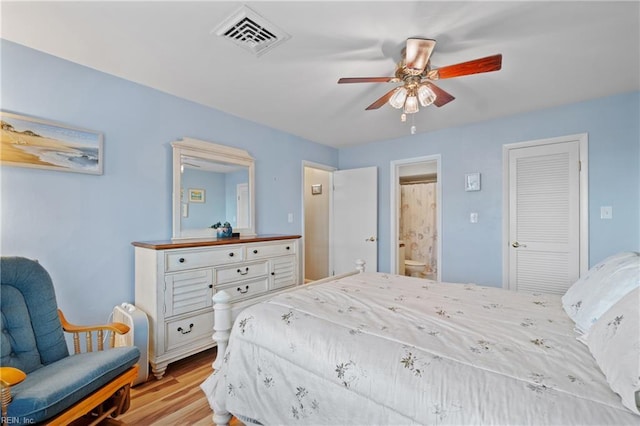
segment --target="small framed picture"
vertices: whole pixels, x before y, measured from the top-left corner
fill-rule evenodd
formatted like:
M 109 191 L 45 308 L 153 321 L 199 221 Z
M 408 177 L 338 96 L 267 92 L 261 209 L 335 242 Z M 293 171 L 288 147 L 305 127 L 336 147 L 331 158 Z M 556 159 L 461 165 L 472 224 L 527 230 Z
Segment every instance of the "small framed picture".
M 478 191 L 481 189 L 480 178 L 480 173 L 469 173 L 465 175 L 465 191 Z
M 311 191 L 312 195 L 317 195 L 322 194 L 322 184 L 314 184 L 312 185 L 311 186 Z
M 205 190 L 203 189 L 199 189 L 192 188 L 188 189 L 188 198 L 189 202 L 196 203 L 204 203 L 205 201 Z

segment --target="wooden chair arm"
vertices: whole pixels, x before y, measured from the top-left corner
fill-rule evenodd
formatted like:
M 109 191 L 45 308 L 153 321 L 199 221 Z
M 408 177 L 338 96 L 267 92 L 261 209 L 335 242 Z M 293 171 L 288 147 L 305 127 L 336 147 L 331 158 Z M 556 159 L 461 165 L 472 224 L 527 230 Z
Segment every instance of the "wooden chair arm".
M 113 348 L 115 344 L 115 334 L 125 334 L 130 331 L 130 327 L 123 323 L 115 322 L 109 324 L 88 326 L 80 326 L 69 323 L 64 316 L 61 310 L 58 309 L 58 314 L 64 331 L 67 332 L 73 333 L 74 351 L 76 354 L 81 353 L 80 337 L 80 333 L 85 333 L 86 339 L 86 352 L 93 352 L 93 341 L 92 332 L 97 332 L 97 338 L 98 352 L 104 349 L 103 341 L 104 331 L 111 331 L 109 342 L 109 347 Z
M 16 368 L 10 367 L 0 367 L 0 397 L 1 407 L 2 425 L 5 426 L 7 423 L 7 412 L 8 406 L 12 399 L 11 392 L 11 387 L 21 382 L 26 378 L 26 374 L 22 371 Z
M 58 309 L 59 317 L 63 327 L 64 331 L 73 333 L 82 332 L 88 332 L 101 330 L 106 331 L 110 331 L 115 332 L 119 334 L 126 334 L 130 329 L 130 327 L 123 323 L 115 322 L 107 324 L 86 326 L 81 326 L 72 324 L 67 321 L 63 314 L 61 310 Z
M 26 378 L 26 374 L 22 371 L 16 368 L 10 367 L 0 367 L 0 382 L 3 387 L 8 387 L 13 386 L 21 382 Z

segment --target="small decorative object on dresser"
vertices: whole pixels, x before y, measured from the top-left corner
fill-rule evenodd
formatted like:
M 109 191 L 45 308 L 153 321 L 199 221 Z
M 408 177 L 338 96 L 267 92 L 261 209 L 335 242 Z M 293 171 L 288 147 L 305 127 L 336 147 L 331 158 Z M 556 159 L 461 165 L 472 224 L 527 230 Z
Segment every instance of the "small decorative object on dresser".
M 220 221 L 210 227 L 216 229 L 218 238 L 229 238 L 233 236 L 232 227 L 230 223 L 226 222 L 222 225 Z
M 259 235 L 254 237 L 247 237 L 201 240 L 134 242 L 135 252 L 135 306 L 147 313 L 149 320 L 149 360 L 153 373 L 158 379 L 162 378 L 169 363 L 173 362 L 215 346 L 211 337 L 214 331 L 214 314 L 212 308 L 212 296 L 221 289 L 229 293 L 232 312 L 237 312 L 283 290 L 300 284 L 299 235 Z

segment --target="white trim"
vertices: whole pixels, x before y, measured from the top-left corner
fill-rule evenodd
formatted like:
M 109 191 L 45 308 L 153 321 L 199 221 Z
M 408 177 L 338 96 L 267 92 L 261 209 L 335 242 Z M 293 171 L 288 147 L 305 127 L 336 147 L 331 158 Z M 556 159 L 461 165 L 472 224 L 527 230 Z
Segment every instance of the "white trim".
M 329 263 L 329 269 L 330 277 L 333 270 L 333 184 L 333 176 L 332 172 L 336 171 L 337 167 L 329 166 L 324 164 L 303 160 L 301 171 L 302 175 L 301 184 L 301 199 L 302 209 L 301 224 L 302 228 L 301 230 L 302 240 L 300 245 L 301 277 L 302 283 L 304 283 L 305 275 L 305 268 L 306 264 L 305 257 L 305 246 L 306 242 L 305 231 L 305 169 L 307 167 L 326 171 L 331 173 L 330 178 L 330 184 L 326 191 L 329 191 Z
M 390 166 L 390 272 L 397 274 L 398 270 L 397 259 L 398 248 L 399 216 L 398 212 L 400 195 L 398 190 L 399 174 L 399 168 L 402 166 L 436 161 L 437 173 L 436 191 L 437 193 L 437 231 L 438 235 L 437 248 L 437 280 L 441 282 L 442 268 L 442 190 L 441 154 L 432 155 L 391 161 Z
M 576 134 L 544 139 L 520 142 L 503 145 L 503 217 L 502 242 L 503 247 L 502 256 L 502 288 L 508 288 L 509 265 L 509 202 L 509 150 L 527 147 L 545 145 L 575 141 L 579 141 L 579 159 L 580 163 L 579 184 L 579 205 L 580 213 L 579 236 L 580 240 L 579 249 L 579 272 L 581 277 L 589 270 L 589 234 L 588 169 L 588 133 Z

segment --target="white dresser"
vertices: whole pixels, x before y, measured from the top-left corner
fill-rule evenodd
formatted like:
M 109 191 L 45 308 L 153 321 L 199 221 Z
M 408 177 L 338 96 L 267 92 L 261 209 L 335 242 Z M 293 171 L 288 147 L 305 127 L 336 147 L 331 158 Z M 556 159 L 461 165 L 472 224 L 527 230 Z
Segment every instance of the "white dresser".
M 247 238 L 146 242 L 133 242 L 135 253 L 135 305 L 148 314 L 150 327 L 149 358 L 153 373 L 159 380 L 163 376 L 168 364 L 216 345 L 212 339 L 214 320 L 212 306 L 212 297 L 217 291 L 226 290 L 231 296 L 232 303 L 237 307 L 252 305 L 278 291 L 301 283 L 299 235 L 267 235 Z

